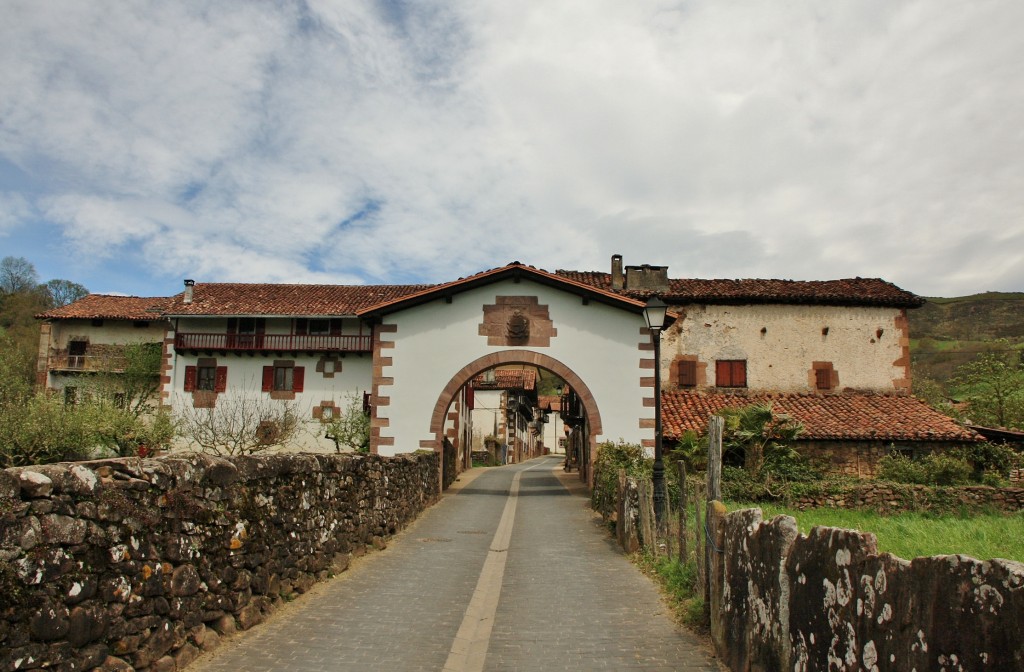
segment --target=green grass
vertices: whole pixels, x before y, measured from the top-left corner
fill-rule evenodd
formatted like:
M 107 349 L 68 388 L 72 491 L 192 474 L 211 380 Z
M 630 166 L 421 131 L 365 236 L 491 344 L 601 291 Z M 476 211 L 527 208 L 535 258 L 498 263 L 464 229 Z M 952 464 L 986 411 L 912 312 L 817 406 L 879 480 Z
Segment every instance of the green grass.
M 817 509 L 805 511 L 795 511 L 764 504 L 748 505 L 729 503 L 729 510 L 754 507 L 761 508 L 766 520 L 780 514 L 794 516 L 801 532 L 806 534 L 813 526 L 822 525 L 870 532 L 876 535 L 880 552 L 888 552 L 905 559 L 931 555 L 962 554 L 984 560 L 1000 558 L 1024 562 L 1024 511 L 1013 514 L 989 514 L 965 517 L 955 516 L 936 517 L 917 513 L 883 516 L 870 511 L 835 509 Z

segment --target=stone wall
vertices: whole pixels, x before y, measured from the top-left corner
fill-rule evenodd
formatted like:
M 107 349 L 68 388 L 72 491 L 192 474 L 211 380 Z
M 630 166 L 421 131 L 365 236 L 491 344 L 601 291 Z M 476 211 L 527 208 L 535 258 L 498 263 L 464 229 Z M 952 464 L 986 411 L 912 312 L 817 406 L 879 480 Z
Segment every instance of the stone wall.
M 918 558 L 909 562 L 888 554 L 878 555 L 875 535 L 818 526 L 806 536 L 798 534 L 795 520 L 784 515 L 763 523 L 760 510 L 750 509 L 727 514 L 715 528 L 717 550 L 712 568 L 711 630 L 718 653 L 731 670 L 792 670 L 796 672 L 859 670 L 906 672 L 926 670 L 1024 670 L 1024 642 L 1019 635 L 1019 624 L 1024 621 L 1024 564 L 1001 560 L 983 562 L 960 555 Z
M 1009 512 L 1024 510 L 1024 487 L 999 488 L 984 486 L 933 486 L 902 484 L 873 481 L 864 481 L 830 489 L 824 486 L 819 492 L 803 491 L 786 504 L 799 510 L 819 508 L 829 508 L 870 509 L 884 513 L 892 513 L 938 509 L 945 511 L 962 509 L 979 510 L 988 508 Z
M 261 622 L 277 603 L 306 591 L 314 582 L 347 567 L 349 558 L 372 545 L 383 548 L 385 540 L 437 499 L 439 457 L 434 453 L 385 458 L 376 456 L 287 454 L 225 458 L 195 455 L 150 459 L 131 458 L 0 470 L 0 670 L 57 669 L 180 669 L 223 635 Z

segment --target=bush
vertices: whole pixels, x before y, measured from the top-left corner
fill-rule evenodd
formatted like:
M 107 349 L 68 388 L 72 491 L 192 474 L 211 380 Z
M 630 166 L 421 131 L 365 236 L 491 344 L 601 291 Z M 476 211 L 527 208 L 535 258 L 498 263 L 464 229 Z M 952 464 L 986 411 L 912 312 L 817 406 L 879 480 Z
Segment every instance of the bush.
M 892 453 L 880 461 L 879 479 L 901 483 L 927 485 L 963 485 L 971 482 L 974 471 L 971 465 L 965 460 L 951 454 L 939 453 L 930 453 L 917 461 L 898 453 Z
M 1021 455 L 1007 445 L 987 442 L 982 442 L 949 450 L 947 454 L 966 461 L 972 465 L 976 479 L 982 481 L 985 473 L 994 473 L 1005 479 L 1009 477 L 1011 469 L 1016 468 L 1021 462 Z
M 616 443 L 606 442 L 599 445 L 594 463 L 594 489 L 592 495 L 592 508 L 607 518 L 617 510 L 618 476 L 620 470 L 625 470 L 627 476 L 650 479 L 652 462 L 645 458 L 642 447 L 636 444 L 630 444 L 621 440 Z

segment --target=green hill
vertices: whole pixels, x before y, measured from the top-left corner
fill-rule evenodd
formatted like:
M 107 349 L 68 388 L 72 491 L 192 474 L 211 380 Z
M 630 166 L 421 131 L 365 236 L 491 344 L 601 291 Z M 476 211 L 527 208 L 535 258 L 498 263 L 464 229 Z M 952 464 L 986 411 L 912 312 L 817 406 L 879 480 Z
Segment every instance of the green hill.
M 929 297 L 923 307 L 908 311 L 911 340 L 911 353 L 915 376 L 925 376 L 944 384 L 951 376 L 956 367 L 971 360 L 981 352 L 1008 348 L 1024 351 L 1024 293 L 988 292 L 970 296 L 949 298 Z

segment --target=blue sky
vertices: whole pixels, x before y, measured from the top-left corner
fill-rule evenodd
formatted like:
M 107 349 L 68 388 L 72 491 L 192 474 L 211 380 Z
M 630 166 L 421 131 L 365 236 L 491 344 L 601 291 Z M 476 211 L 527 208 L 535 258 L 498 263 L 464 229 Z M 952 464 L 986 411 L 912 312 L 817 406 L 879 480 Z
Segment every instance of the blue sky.
M 551 0 L 511 3 L 486 0 L 215 2 L 1 0 L 0 42 L 0 256 L 25 256 L 44 279 L 69 278 L 95 291 L 164 296 L 180 290 L 181 280 L 382 283 L 445 281 L 515 260 L 549 269 L 607 270 L 612 253 L 623 253 L 626 264 L 668 264 L 672 277 L 885 278 L 918 294 L 948 296 L 991 290 L 1024 291 L 1024 39 L 1024 4 L 1014 0 L 681 1 Z

